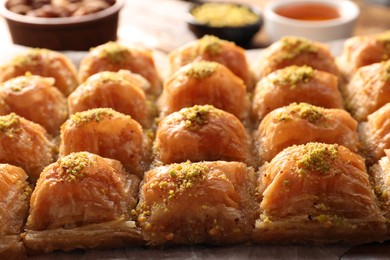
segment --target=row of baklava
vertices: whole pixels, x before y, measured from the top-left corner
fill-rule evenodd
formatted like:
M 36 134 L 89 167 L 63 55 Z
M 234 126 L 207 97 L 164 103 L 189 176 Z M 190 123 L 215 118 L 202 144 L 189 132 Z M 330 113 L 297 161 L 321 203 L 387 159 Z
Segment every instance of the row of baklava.
M 356 121 L 342 109 L 342 101 L 337 85 L 337 77 L 307 65 L 331 64 L 325 58 L 332 58 L 322 45 L 302 39 L 287 38 L 270 47 L 268 54 L 275 48 L 280 56 L 264 59 L 271 62 L 263 68 L 274 67 L 280 69 L 262 77 L 254 92 L 253 110 L 259 127 L 255 135 L 257 156 L 253 155 L 252 140 L 244 126 L 248 116 L 248 93 L 253 79 L 241 80 L 221 63 L 231 62 L 242 69 L 246 67 L 227 48 L 240 50 L 237 46 L 211 37 L 207 37 L 171 55 L 172 61 L 180 58 L 182 63 L 197 61 L 177 70 L 165 83 L 158 105 L 162 116 L 157 127 L 155 140 L 151 131 L 146 134 L 141 130 L 152 125 L 153 109 L 145 100 L 151 101 L 159 91 L 159 84 L 152 85 L 152 80 L 126 71 L 106 72 L 126 68 L 113 66 L 131 61 L 143 67 L 146 61 L 122 54 L 123 46 L 113 43 L 93 49 L 97 52 L 81 64 L 79 76 L 84 63 L 95 72 L 103 70 L 79 86 L 67 99 L 71 113 L 97 107 L 111 107 L 118 111 L 107 109 L 96 109 L 74 114 L 63 124 L 68 113 L 57 104 L 67 104 L 45 96 L 54 89 L 52 79 L 41 79 L 32 68 L 26 70 L 32 73 L 3 83 L 20 101 L 3 99 L 2 107 L 27 117 L 31 114 L 46 115 L 42 122 L 50 121 L 51 113 L 58 112 L 66 117 L 48 132 L 56 135 L 62 123 L 59 151 L 61 159 L 42 170 L 47 165 L 56 159 L 57 145 L 51 141 L 42 127 L 14 114 L 2 117 L 1 124 L 3 162 L 23 166 L 32 182 L 39 179 L 30 202 L 30 214 L 23 237 L 26 244 L 32 250 L 47 252 L 56 249 L 84 248 L 127 245 L 145 240 L 150 244 L 238 243 L 251 238 L 254 221 L 258 217 L 253 237 L 255 242 L 284 242 L 292 240 L 319 242 L 347 241 L 351 242 L 380 241 L 387 237 L 384 217 L 375 201 L 373 191 L 368 183 L 363 158 L 349 151 L 358 152 Z M 386 147 L 386 114 L 375 116 L 377 122 L 363 123 L 360 128 L 366 144 L 364 148 L 365 155 L 378 158 L 384 155 Z M 375 168 L 375 190 L 380 196 L 383 209 L 387 204 L 386 157 Z M 267 187 L 278 174 L 297 172 L 299 181 L 291 188 L 298 193 L 291 196 L 289 184 L 292 180 L 281 177 L 287 194 L 278 194 L 279 186 L 267 197 Z M 366 198 L 341 205 L 330 202 L 340 192 L 333 187 L 344 182 L 349 198 Z M 27 59 L 18 57 L 19 65 L 5 67 L 17 70 L 27 64 L 49 70 L 37 58 Z M 50 90 L 20 98 L 21 94 L 35 85 L 51 85 Z M 361 180 L 356 187 L 350 185 L 346 177 L 356 168 L 360 170 L 350 175 Z M 151 160 L 153 169 L 145 174 L 140 191 L 140 201 L 137 207 L 139 179 L 148 168 Z M 257 186 L 257 174 L 248 166 L 255 166 L 263 164 Z M 51 112 L 42 111 L 42 100 L 48 100 Z M 262 172 L 273 164 L 280 165 L 273 173 Z M 277 206 L 279 195 L 283 201 L 291 197 L 290 204 Z M 315 143 L 303 146 L 291 146 L 314 141 L 329 143 L 330 145 Z M 99 168 L 99 161 L 107 161 L 109 170 Z M 295 155 L 279 155 L 298 147 Z M 170 164 L 188 161 L 215 161 L 214 162 Z M 199 61 L 219 57 L 219 63 Z M 104 175 L 111 171 L 119 172 L 111 179 Z M 316 175 L 328 177 L 336 175 L 320 183 Z M 307 181 L 301 174 L 313 171 L 314 181 L 309 173 Z M 356 207 L 361 213 L 357 220 L 354 215 Z M 291 170 L 284 164 L 291 157 Z M 306 66 L 293 60 L 299 56 Z M 51 52 L 38 50 L 40 57 Z M 379 131 L 374 139 L 369 131 Z M 322 57 L 312 64 L 308 63 L 316 57 Z M 338 162 L 339 150 L 342 155 L 342 163 Z M 277 215 L 290 205 L 283 216 Z M 54 59 L 45 64 L 59 64 Z M 306 102 L 323 107 L 317 107 L 304 103 L 290 102 Z M 18 112 L 14 107 L 25 105 Z M 56 66 L 55 72 L 65 73 Z M 79 151 L 88 151 L 93 153 L 74 153 Z M 21 206 L 18 212 L 22 212 L 26 206 Z M 313 229 L 319 230 L 318 234 L 313 234 Z M 6 230 L 5 235 L 15 234 Z M 143 230 L 141 240 L 139 226 Z M 38 123 L 38 119 L 27 118 Z

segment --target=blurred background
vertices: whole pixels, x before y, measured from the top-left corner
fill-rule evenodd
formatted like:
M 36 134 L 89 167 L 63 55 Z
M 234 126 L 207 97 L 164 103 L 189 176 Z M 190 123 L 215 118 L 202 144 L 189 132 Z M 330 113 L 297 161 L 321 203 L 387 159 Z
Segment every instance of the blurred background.
M 127 0 L 120 14 L 118 33 L 119 40 L 134 44 L 139 44 L 149 48 L 157 49 L 161 51 L 168 52 L 187 42 L 196 38 L 188 28 L 185 18 L 192 1 L 174 0 Z M 354 35 L 368 35 L 384 31 L 390 29 L 390 0 L 356 0 L 355 2 L 359 5 L 361 12 L 354 31 Z M 255 36 L 248 48 L 263 48 L 269 45 L 268 39 L 263 27 Z M 12 43 L 5 20 L 0 18 L 0 36 L 1 46 L 8 45 Z M 261 9 L 272 0 L 222 0 L 225 2 L 238 2 L 256 6 Z M 209 0 L 213 2 L 218 2 L 218 0 Z

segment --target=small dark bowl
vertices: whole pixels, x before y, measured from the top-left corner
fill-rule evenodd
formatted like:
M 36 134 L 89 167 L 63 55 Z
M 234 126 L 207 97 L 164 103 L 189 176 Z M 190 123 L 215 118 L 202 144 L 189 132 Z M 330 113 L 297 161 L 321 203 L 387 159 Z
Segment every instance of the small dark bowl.
M 221 39 L 222 39 L 234 42 L 238 45 L 245 47 L 249 46 L 252 39 L 255 35 L 260 29 L 262 25 L 263 21 L 262 16 L 260 10 L 254 7 L 249 6 L 242 4 L 233 3 L 233 4 L 245 7 L 258 16 L 258 20 L 252 24 L 234 27 L 229 26 L 221 27 L 216 27 L 197 21 L 195 17 L 192 14 L 193 9 L 203 4 L 196 4 L 192 5 L 190 9 L 186 18 L 186 21 L 190 30 L 199 38 L 203 37 L 205 35 L 213 35 Z M 217 2 L 223 4 L 223 2 Z
M 16 44 L 32 47 L 42 48 L 46 48 L 54 50 L 70 50 L 85 51 L 91 48 L 110 41 L 115 41 L 117 38 L 117 32 L 119 12 L 127 0 L 116 0 L 115 4 L 99 12 L 77 17 L 47 18 L 27 16 L 14 13 L 6 8 L 6 1 L 2 0 L 0 7 L 0 14 L 5 18 L 8 25 L 12 40 Z

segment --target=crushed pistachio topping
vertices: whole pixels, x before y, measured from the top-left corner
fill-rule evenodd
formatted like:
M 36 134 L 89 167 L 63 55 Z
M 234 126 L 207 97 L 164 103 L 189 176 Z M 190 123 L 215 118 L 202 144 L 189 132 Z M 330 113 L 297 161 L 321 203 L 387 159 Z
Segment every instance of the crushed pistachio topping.
M 99 108 L 95 109 L 92 109 L 85 111 L 75 113 L 75 114 L 70 116 L 70 120 L 77 126 L 81 126 L 90 122 L 99 122 L 102 118 L 107 117 L 112 117 L 119 114 L 119 113 L 114 110 L 110 108 Z
M 292 120 L 292 116 L 297 116 L 302 119 L 307 121 L 312 124 L 316 124 L 323 119 L 327 117 L 326 116 L 324 112 L 324 108 L 311 105 L 312 104 L 304 103 L 292 103 L 283 111 L 279 113 L 274 115 L 274 119 L 279 121 L 284 122 L 291 120 Z
M 386 81 L 390 80 L 390 60 L 387 61 L 383 63 L 384 68 L 382 76 L 382 80 L 386 82 Z
M 35 66 L 39 65 L 38 57 L 48 51 L 49 50 L 44 49 L 34 48 L 33 49 L 29 49 L 29 51 L 23 54 L 15 56 L 12 61 L 12 64 L 17 67 L 31 66 Z
M 227 42 L 216 37 L 211 35 L 205 35 L 205 36 L 200 39 L 199 38 L 198 45 L 200 53 L 206 53 L 212 55 L 219 55 L 223 51 L 222 48 L 223 44 Z
M 194 8 L 191 13 L 197 21 L 215 27 L 234 27 L 247 25 L 252 24 L 258 21 L 259 17 L 248 8 L 239 5 L 228 3 L 206 3 Z
M 166 190 L 168 194 L 168 199 L 173 199 L 179 193 L 185 192 L 192 187 L 198 182 L 205 179 L 206 175 L 209 170 L 207 166 L 203 163 L 192 163 L 188 161 L 186 163 L 176 164 L 172 165 L 169 171 L 169 179 L 165 181 L 160 182 L 153 185 L 154 187 L 158 187 L 163 190 Z
M 0 116 L 0 132 L 11 138 L 12 138 L 14 133 L 19 130 L 20 130 L 20 118 L 17 114 L 13 113 L 10 114 L 5 116 Z
M 317 221 L 326 227 L 330 227 L 344 223 L 345 219 L 343 217 L 335 215 L 328 215 L 322 214 L 317 216 L 313 218 L 311 218 Z
M 26 74 L 26 76 L 22 76 L 15 78 L 8 82 L 9 89 L 14 92 L 19 92 L 23 90 L 25 88 L 31 85 L 31 72 L 30 74 Z
M 303 149 L 303 153 L 297 161 L 296 165 L 298 170 L 298 174 L 304 174 L 308 172 L 319 172 L 323 175 L 329 172 L 332 168 L 334 160 L 338 157 L 338 150 L 339 148 L 337 144 L 332 145 L 328 145 L 317 143 L 307 143 Z
M 282 45 L 282 50 L 279 54 L 277 61 L 280 62 L 286 60 L 291 60 L 304 53 L 314 53 L 318 51 L 318 48 L 310 41 L 306 39 L 293 37 L 285 37 L 280 40 L 280 41 Z
M 185 127 L 192 130 L 195 130 L 207 123 L 208 116 L 210 112 L 214 110 L 213 106 L 209 105 L 201 106 L 197 105 L 190 108 L 185 108 L 179 111 L 185 121 Z
M 107 42 L 100 50 L 99 57 L 102 58 L 107 58 L 111 63 L 116 64 L 120 64 L 126 61 L 126 56 L 130 53 L 131 53 L 129 49 L 125 46 L 119 44 L 115 42 Z
M 277 72 L 277 76 L 271 79 L 271 83 L 284 86 L 290 86 L 290 88 L 294 89 L 298 83 L 307 83 L 313 78 L 314 72 L 313 68 L 310 67 L 305 65 L 304 66 L 300 66 L 292 65 L 294 66 L 289 66 L 280 70 Z
M 88 156 L 88 153 L 84 152 L 80 152 L 78 153 L 73 153 L 58 160 L 59 168 L 62 170 L 61 175 L 61 180 L 69 182 L 73 182 L 77 180 L 80 180 L 86 177 L 88 173 L 84 171 L 85 167 L 92 165 L 93 165 L 93 163 Z
M 200 79 L 208 77 L 212 75 L 217 69 L 219 65 L 215 62 L 199 61 L 201 62 L 198 62 L 191 64 L 186 72 L 186 75 L 193 78 L 198 79 Z

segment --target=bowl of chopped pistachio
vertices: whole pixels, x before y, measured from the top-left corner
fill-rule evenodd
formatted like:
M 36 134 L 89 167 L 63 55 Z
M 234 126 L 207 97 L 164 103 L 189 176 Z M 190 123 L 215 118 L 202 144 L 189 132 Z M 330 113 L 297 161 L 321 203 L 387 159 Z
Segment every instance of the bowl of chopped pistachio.
M 262 16 L 260 10 L 255 7 L 242 4 L 227 2 L 204 2 L 204 3 L 192 5 L 189 10 L 186 21 L 190 30 L 199 38 L 205 35 L 213 35 L 219 38 L 234 42 L 239 45 L 244 47 L 249 45 L 252 39 L 260 29 L 262 25 Z
M 54 50 L 80 50 L 84 51 L 109 41 L 113 41 L 117 39 L 118 16 L 120 11 L 124 5 L 126 0 L 63 0 L 59 1 L 45 0 L 0 0 L 0 15 L 4 17 L 8 25 L 12 40 L 16 44 L 32 47 L 46 48 Z

